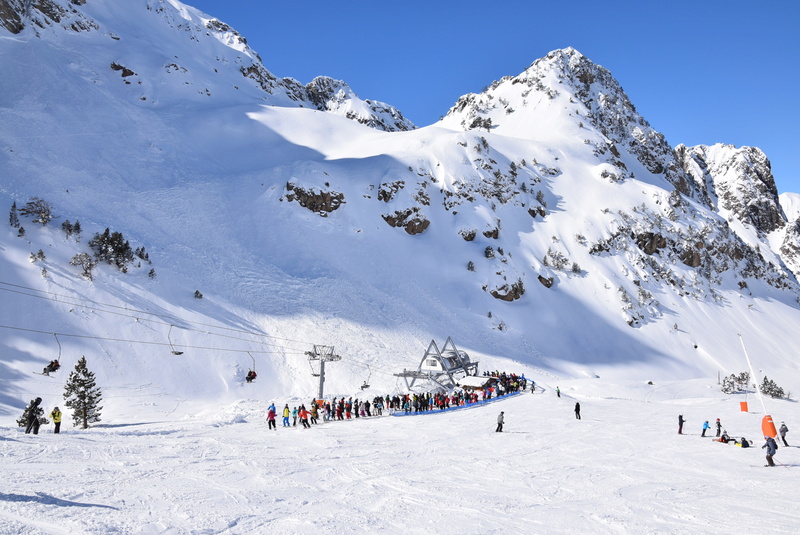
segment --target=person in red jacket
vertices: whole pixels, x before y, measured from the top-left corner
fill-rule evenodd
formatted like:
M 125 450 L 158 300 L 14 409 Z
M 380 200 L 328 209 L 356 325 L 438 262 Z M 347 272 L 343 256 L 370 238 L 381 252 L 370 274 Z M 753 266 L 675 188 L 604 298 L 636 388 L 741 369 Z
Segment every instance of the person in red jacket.
M 308 420 L 310 413 L 306 410 L 304 405 L 302 405 L 300 409 L 299 415 L 303 428 L 307 429 L 311 428 L 310 427 Z
M 268 425 L 268 429 L 276 430 L 276 411 L 273 403 L 268 409 L 267 418 Z

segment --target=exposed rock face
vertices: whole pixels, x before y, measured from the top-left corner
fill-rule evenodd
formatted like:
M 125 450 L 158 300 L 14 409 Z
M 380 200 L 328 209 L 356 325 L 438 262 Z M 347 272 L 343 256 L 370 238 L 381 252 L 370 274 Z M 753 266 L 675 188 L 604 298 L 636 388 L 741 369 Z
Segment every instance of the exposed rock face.
M 307 190 L 290 183 L 285 186 L 288 192 L 284 197 L 289 202 L 295 201 L 301 206 L 326 218 L 328 214 L 338 209 L 345 201 L 343 194 L 335 191 L 321 191 Z
M 699 146 L 688 148 L 680 144 L 674 151 L 682 166 L 695 182 L 708 190 L 715 202 L 717 210 L 723 215 L 731 215 L 746 225 L 752 226 L 762 235 L 775 231 L 786 224 L 786 218 L 781 207 L 769 160 L 760 149 L 752 147 L 736 148 L 730 145 L 719 144 L 712 146 Z
M 420 234 L 426 230 L 430 224 L 430 221 L 420 214 L 418 208 L 414 207 L 403 211 L 396 211 L 391 214 L 385 214 L 381 217 L 392 227 L 402 227 L 410 235 Z
M 0 0 L 0 25 L 13 34 L 17 34 L 29 26 L 42 29 L 54 25 L 59 25 L 76 32 L 99 28 L 96 23 L 79 12 L 73 6 L 80 6 L 85 4 L 85 0 L 63 0 L 59 2 L 55 0 L 37 0 L 33 2 L 29 0 Z
M 519 280 L 512 284 L 506 284 L 496 289 L 490 291 L 490 294 L 497 299 L 509 302 L 519 299 L 524 295 L 525 291 L 524 286 L 521 280 Z

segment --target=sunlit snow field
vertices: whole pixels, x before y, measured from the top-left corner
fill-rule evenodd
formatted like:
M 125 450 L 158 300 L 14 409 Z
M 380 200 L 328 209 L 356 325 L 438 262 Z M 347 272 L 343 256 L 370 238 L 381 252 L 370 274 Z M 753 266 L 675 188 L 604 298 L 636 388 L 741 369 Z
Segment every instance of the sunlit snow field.
M 760 433 L 762 407 L 752 393 L 748 396 L 750 413 L 739 412 L 745 395 L 724 396 L 713 379 L 663 384 L 613 384 L 596 378 L 543 385 L 544 393 L 518 395 L 480 407 L 413 417 L 387 416 L 319 424 L 306 431 L 300 427 L 267 431 L 264 403 L 245 399 L 258 383 L 241 387 L 242 401 L 219 407 L 207 407 L 191 414 L 153 409 L 80 431 L 66 421 L 59 436 L 45 425 L 38 436 L 26 435 L 7 417 L 0 428 L 0 467 L 4 480 L 0 500 L 0 533 L 139 533 L 143 534 L 224 533 L 336 534 L 341 533 L 728 533 L 733 532 L 798 533 L 800 514 L 797 509 L 800 448 L 779 448 L 776 468 L 766 468 Z M 755 440 L 755 448 L 746 449 L 700 437 L 702 421 L 719 418 L 730 435 Z M 765 400 L 776 423 L 785 420 L 791 431 L 800 419 L 796 402 Z M 495 433 L 496 416 L 502 410 L 506 416 L 505 433 Z M 677 414 L 686 417 L 685 435 L 677 435 Z M 275 398 L 278 407 L 309 401 Z M 574 419 L 574 401 L 581 402 L 582 420 Z M 789 444 L 799 435 L 789 431 Z

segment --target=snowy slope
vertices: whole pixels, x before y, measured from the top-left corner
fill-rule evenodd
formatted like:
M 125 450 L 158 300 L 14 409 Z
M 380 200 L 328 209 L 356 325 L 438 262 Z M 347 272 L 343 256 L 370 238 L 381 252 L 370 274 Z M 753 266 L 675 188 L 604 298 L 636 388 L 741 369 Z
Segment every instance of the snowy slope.
M 722 416 L 732 433 L 758 439 L 761 411 L 738 413 L 739 395 L 721 395 L 716 377 L 747 370 L 743 342 L 758 375 L 773 378 L 788 392 L 800 392 L 797 327 L 800 321 L 795 225 L 767 235 L 716 207 L 710 181 L 696 180 L 658 132 L 641 117 L 608 72 L 570 48 L 555 52 L 478 95 L 467 96 L 438 124 L 416 129 L 389 105 L 359 99 L 345 83 L 321 77 L 308 84 L 273 77 L 235 29 L 175 0 L 0 2 L 0 15 L 26 13 L 0 30 L 0 206 L 21 208 L 35 196 L 50 202 L 56 217 L 46 228 L 21 215 L 22 232 L 11 225 L 0 227 L 0 459 L 9 483 L 0 500 L 0 532 L 238 533 L 487 532 L 503 530 L 686 533 L 727 531 L 726 518 L 745 528 L 763 527 L 764 510 L 771 532 L 798 524 L 788 491 L 767 495 L 759 488 L 794 468 L 763 474 L 761 453 L 674 435 L 674 419 L 683 412 L 694 434 L 704 419 Z M 326 397 L 403 393 L 407 387 L 394 373 L 416 368 L 432 339 L 441 346 L 448 336 L 484 369 L 522 372 L 547 388 L 545 393 L 447 415 L 325 425 L 300 438 L 298 429 L 265 436 L 263 417 L 266 402 L 304 403 L 317 393 L 318 378 L 306 352 L 329 345 L 343 358 L 326 366 Z M 29 399 L 41 395 L 47 408 L 62 403 L 64 380 L 82 354 L 104 392 L 103 421 L 85 433 L 67 427 L 64 436 L 24 437 L 15 423 Z M 70 261 L 107 227 L 149 254 L 122 271 L 101 263 L 88 281 Z M 792 426 L 798 415 L 791 401 L 768 401 L 768 411 Z M 796 198 L 785 193 L 773 203 L 796 223 Z M 491 433 L 500 406 L 508 407 L 508 435 Z M 51 378 L 34 375 L 52 358 L 61 358 L 63 370 Z M 573 399 L 584 403 L 584 421 L 572 421 Z M 80 220 L 81 236 L 67 236 L 60 227 Z M 734 191 L 746 175 L 729 174 L 724 180 Z M 255 384 L 242 383 L 251 366 L 260 372 Z M 778 458 L 799 465 L 789 447 Z M 441 508 L 444 496 L 460 505 Z
M 304 431 L 299 427 L 267 432 L 263 404 L 242 395 L 242 400 L 180 418 L 143 409 L 135 416 L 81 431 L 24 435 L 6 426 L 0 428 L 0 462 L 5 482 L 0 501 L 0 532 L 105 534 L 218 533 L 332 534 L 349 533 L 576 533 L 724 534 L 736 530 L 791 534 L 800 523 L 796 506 L 796 470 L 800 469 L 800 449 L 779 447 L 776 468 L 764 468 L 763 440 L 757 436 L 761 415 L 753 396 L 721 396 L 714 380 L 627 383 L 590 379 L 559 382 L 563 397 L 555 396 L 555 384 L 543 377 L 544 393 L 520 395 L 479 408 L 423 416 L 375 418 L 323 423 Z M 700 437 L 701 422 L 718 418 L 731 436 L 753 439 L 756 447 L 746 449 Z M 769 411 L 789 424 L 788 444 L 794 444 L 792 423 L 800 419 L 796 402 L 770 402 Z M 505 433 L 494 433 L 496 415 L 505 412 Z M 678 413 L 687 419 L 683 437 L 675 432 Z M 305 401 L 279 396 L 274 400 L 279 407 Z M 751 413 L 739 412 L 738 401 L 749 398 Z M 581 402 L 582 420 L 573 418 L 574 401 Z M 44 399 L 48 407 L 57 400 Z

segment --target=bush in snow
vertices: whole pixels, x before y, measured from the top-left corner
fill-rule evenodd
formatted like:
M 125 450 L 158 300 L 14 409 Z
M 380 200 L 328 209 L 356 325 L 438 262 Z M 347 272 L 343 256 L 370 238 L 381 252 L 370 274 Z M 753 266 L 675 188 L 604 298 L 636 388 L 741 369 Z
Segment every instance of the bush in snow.
M 52 214 L 52 207 L 49 202 L 37 197 L 33 197 L 30 201 L 25 204 L 18 212 L 22 215 L 33 217 L 32 222 L 41 224 L 44 228 L 54 217 Z

